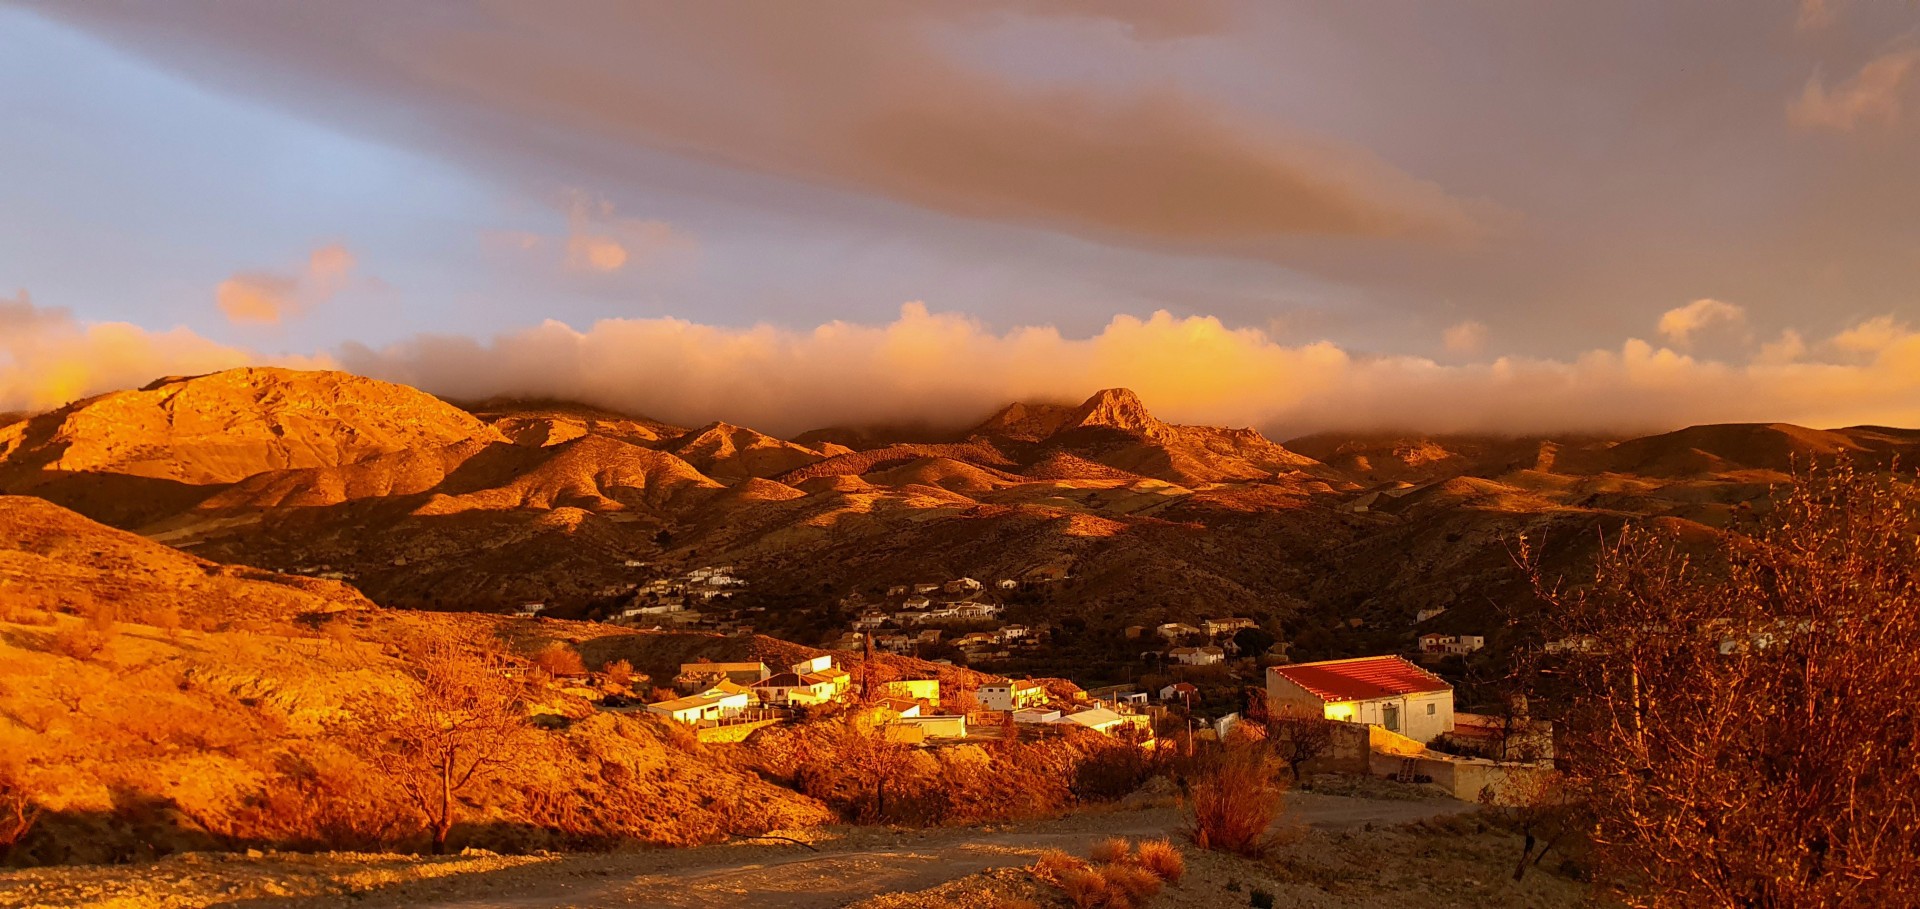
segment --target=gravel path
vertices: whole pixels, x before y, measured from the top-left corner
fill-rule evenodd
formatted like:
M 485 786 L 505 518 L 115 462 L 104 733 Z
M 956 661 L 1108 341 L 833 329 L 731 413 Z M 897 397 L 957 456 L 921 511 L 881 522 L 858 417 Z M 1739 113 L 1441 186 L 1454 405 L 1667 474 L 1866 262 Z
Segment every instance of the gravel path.
M 1030 864 L 1039 852 L 1052 847 L 1083 855 L 1095 842 L 1108 836 L 1151 837 L 1176 835 L 1181 820 L 1177 811 L 1165 808 L 1078 816 L 1039 824 L 988 830 L 941 830 L 900 834 L 898 844 L 826 849 L 820 854 L 789 850 L 785 857 L 691 865 L 652 873 L 636 867 L 626 874 L 599 872 L 590 880 L 547 880 L 530 893 L 515 885 L 490 894 L 483 888 L 448 898 L 426 900 L 398 892 L 356 902 L 360 906 L 415 906 L 433 909 L 596 909 L 600 907 L 739 907 L 743 909 L 831 909 L 878 893 L 924 889 L 990 868 Z M 1471 809 L 1465 803 L 1432 801 L 1382 801 L 1303 793 L 1292 794 L 1285 823 L 1329 829 L 1408 822 Z M 542 876 L 565 869 L 531 868 L 516 870 L 515 875 Z
M 349 854 L 183 855 L 141 865 L 0 870 L 0 907 L 113 907 L 117 909 L 320 909 L 343 906 L 395 909 L 610 909 L 618 907 L 765 909 L 833 909 L 879 893 L 923 890 L 988 869 L 1030 864 L 1038 853 L 1052 847 L 1083 855 L 1101 838 L 1177 836 L 1181 814 L 1171 807 L 1085 811 L 1044 821 L 970 828 L 903 830 L 857 827 L 812 831 L 818 851 L 771 841 L 631 852 L 519 856 L 467 855 L 440 858 Z M 1472 809 L 1455 801 L 1369 799 L 1295 791 L 1283 823 L 1331 830 L 1403 823 Z

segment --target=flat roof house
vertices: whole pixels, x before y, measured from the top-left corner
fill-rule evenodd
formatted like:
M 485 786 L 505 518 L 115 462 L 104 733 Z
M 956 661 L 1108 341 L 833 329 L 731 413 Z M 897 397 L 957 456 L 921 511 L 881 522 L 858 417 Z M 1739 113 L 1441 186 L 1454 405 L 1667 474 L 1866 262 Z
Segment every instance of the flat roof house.
M 1268 699 L 1273 713 L 1305 713 L 1342 721 L 1375 725 L 1423 743 L 1454 729 L 1453 688 L 1443 679 L 1395 654 L 1270 667 L 1267 676 Z
M 1003 682 L 985 685 L 980 688 L 977 697 L 979 703 L 982 708 L 993 711 L 1011 711 L 1044 703 L 1047 699 L 1047 691 L 1038 682 L 1025 680 Z

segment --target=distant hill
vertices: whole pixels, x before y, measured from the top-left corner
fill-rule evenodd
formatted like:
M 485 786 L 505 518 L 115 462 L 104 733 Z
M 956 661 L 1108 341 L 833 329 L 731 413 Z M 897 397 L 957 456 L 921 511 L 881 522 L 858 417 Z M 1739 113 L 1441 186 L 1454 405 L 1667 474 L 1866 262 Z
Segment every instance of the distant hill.
M 716 422 L 669 441 L 669 450 L 709 476 L 724 483 L 731 483 L 750 478 L 768 478 L 784 474 L 833 454 L 850 453 L 845 447 L 826 442 L 822 451 L 774 438 L 758 432 L 722 422 Z
M 1075 615 L 1112 626 L 1239 613 L 1287 623 L 1325 652 L 1404 645 L 1414 610 L 1447 605 L 1468 625 L 1526 598 L 1512 580 L 1511 540 L 1523 531 L 1576 561 L 1603 528 L 1639 519 L 1721 529 L 1760 509 L 1797 466 L 1847 456 L 1878 470 L 1920 455 L 1920 431 L 1875 426 L 1822 430 L 1778 424 L 1704 425 L 1641 438 L 1325 433 L 1275 443 L 1253 430 L 1166 423 L 1128 389 L 1101 389 L 1079 402 L 1013 402 L 970 428 L 949 432 L 909 426 L 820 430 L 791 441 L 718 421 L 693 430 L 568 402 L 496 400 L 456 407 L 417 390 L 336 373 L 240 369 L 118 392 L 0 426 L 0 493 L 34 495 L 224 564 L 345 576 L 375 602 L 440 609 L 498 609 L 537 599 L 583 615 L 651 578 L 704 564 L 734 563 L 755 582 L 741 597 L 764 604 L 787 627 L 823 640 L 844 626 L 816 619 L 844 592 L 953 576 L 1059 580 L 1022 615 L 1033 622 Z M 1344 629 L 1318 645 L 1319 628 Z

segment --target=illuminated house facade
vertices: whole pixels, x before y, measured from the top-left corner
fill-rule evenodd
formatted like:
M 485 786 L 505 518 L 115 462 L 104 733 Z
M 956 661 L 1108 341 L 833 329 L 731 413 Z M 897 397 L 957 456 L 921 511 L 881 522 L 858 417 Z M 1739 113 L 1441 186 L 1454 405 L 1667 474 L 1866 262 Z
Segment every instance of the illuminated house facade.
M 1270 707 L 1275 714 L 1318 715 L 1337 720 L 1377 726 L 1423 743 L 1454 729 L 1453 689 L 1445 680 L 1400 657 L 1391 655 L 1276 666 L 1268 669 L 1267 690 Z

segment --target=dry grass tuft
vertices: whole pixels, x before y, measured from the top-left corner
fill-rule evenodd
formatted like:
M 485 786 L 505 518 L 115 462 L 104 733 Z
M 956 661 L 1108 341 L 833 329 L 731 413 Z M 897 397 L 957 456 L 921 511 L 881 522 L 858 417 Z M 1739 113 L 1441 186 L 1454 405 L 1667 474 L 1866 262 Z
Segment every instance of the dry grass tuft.
M 1110 889 L 1125 896 L 1128 903 L 1141 906 L 1159 893 L 1163 885 L 1161 878 L 1151 872 L 1139 867 L 1128 865 L 1111 865 L 1102 871 Z
M 1167 839 L 1142 841 L 1138 846 L 1136 860 L 1140 867 L 1150 872 L 1163 881 L 1171 883 L 1179 881 L 1186 871 L 1184 856 Z
M 1048 849 L 1041 853 L 1040 857 L 1032 869 L 1037 878 L 1050 883 L 1063 884 L 1066 876 L 1072 873 L 1085 870 L 1087 866 L 1087 862 L 1058 849 Z
M 1123 863 L 1127 861 L 1131 853 L 1131 845 L 1127 839 L 1119 837 L 1111 837 L 1096 843 L 1090 851 L 1089 856 L 1090 860 L 1096 863 L 1111 864 Z
M 1110 886 L 1107 877 L 1100 871 L 1089 867 L 1067 873 L 1059 882 L 1067 897 L 1076 909 L 1120 909 L 1119 903 L 1130 903 L 1123 893 Z

